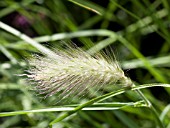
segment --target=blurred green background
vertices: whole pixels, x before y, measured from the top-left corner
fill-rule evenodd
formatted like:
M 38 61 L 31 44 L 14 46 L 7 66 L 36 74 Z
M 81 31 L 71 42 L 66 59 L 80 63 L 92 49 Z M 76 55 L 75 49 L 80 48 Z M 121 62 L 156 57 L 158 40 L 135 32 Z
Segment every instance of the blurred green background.
M 150 83 L 170 83 L 170 31 L 170 2 L 167 0 L 144 0 L 140 1 L 130 0 L 109 0 L 107 1 L 89 0 L 6 0 L 0 0 L 0 21 L 8 25 L 29 36 L 34 40 L 47 48 L 54 49 L 57 47 L 63 48 L 63 42 L 69 43 L 73 42 L 78 46 L 94 54 L 102 50 L 108 50 L 111 48 L 116 56 L 126 75 L 139 85 Z M 0 112 L 4 112 L 20 110 L 30 110 L 42 107 L 48 107 L 52 106 L 46 101 L 40 101 L 38 97 L 31 91 L 29 91 L 28 86 L 23 80 L 23 78 L 16 75 L 24 73 L 28 66 L 26 60 L 33 54 L 39 52 L 37 48 L 25 41 L 19 36 L 14 36 L 14 32 L 4 30 L 1 25 L 0 32 Z M 151 112 L 146 108 L 137 108 L 129 107 L 121 110 L 109 111 L 81 111 L 71 117 L 67 120 L 59 123 L 53 127 L 60 128 L 145 128 L 155 128 L 156 126 Z M 0 128 L 44 128 L 48 127 L 48 123 L 56 118 L 59 113 L 54 112 L 52 113 L 39 113 L 0 118 Z M 170 102 L 170 89 L 161 87 L 156 87 L 142 90 L 147 98 L 153 103 L 160 115 Z M 110 99 L 109 101 L 128 102 L 137 100 L 137 96 L 132 92 L 129 92 Z M 170 128 L 170 112 L 166 111 L 165 116 L 163 121 L 166 127 Z M 105 92 L 111 92 L 113 88 L 109 88 Z

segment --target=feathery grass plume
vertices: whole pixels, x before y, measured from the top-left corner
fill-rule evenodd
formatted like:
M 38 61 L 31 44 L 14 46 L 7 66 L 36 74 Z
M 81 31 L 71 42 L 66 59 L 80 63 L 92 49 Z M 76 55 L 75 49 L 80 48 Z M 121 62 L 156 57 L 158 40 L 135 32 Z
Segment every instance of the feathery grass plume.
M 43 57 L 41 56 L 36 56 L 28 61 L 31 67 L 28 71 L 27 75 L 28 79 L 36 83 L 35 90 L 40 94 L 44 95 L 44 98 L 57 94 L 58 101 L 60 101 L 69 97 L 73 97 L 76 96 L 80 97 L 88 93 L 90 89 L 94 89 L 96 91 L 97 91 L 103 87 L 110 84 L 114 84 L 119 81 L 120 82 L 126 86 L 131 86 L 131 81 L 125 76 L 123 71 L 122 70 L 119 66 L 117 61 L 113 61 L 106 59 L 105 58 L 105 57 L 100 54 L 92 56 L 86 52 L 78 48 L 74 49 L 72 48 L 68 50 L 61 50 L 57 49 L 55 53 L 56 53 L 56 56 L 51 57 L 47 56 Z

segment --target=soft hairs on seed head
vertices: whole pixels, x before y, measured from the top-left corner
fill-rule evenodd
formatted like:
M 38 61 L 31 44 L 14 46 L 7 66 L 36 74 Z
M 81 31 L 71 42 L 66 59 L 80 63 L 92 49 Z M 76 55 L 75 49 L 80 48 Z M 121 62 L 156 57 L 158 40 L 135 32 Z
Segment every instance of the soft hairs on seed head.
M 128 78 L 124 76 L 124 73 L 119 66 L 117 62 L 118 61 L 109 61 L 107 60 L 101 55 L 92 56 L 85 52 L 80 49 L 76 48 L 78 49 L 72 49 L 65 51 L 58 50 L 56 51 L 56 55 L 52 57 L 48 56 L 43 57 L 37 56 L 29 60 L 30 67 L 31 67 L 28 72 L 27 76 L 30 81 L 34 81 L 36 83 L 35 90 L 40 94 L 46 95 L 45 96 L 45 98 L 53 95 L 57 93 L 59 100 L 62 100 L 69 97 L 80 96 L 84 95 L 91 89 L 95 88 L 95 92 L 96 91 L 100 89 L 106 85 L 115 83 L 119 80 L 125 80 Z

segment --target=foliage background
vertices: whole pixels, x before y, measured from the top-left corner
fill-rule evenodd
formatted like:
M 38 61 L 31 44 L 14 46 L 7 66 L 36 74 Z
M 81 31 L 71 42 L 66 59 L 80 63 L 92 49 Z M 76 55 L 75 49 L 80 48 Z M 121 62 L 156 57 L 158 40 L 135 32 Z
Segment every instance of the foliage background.
M 63 47 L 63 41 L 69 43 L 70 40 L 80 47 L 85 50 L 90 50 L 95 53 L 103 49 L 106 49 L 111 47 L 125 72 L 132 80 L 138 84 L 155 83 L 170 83 L 170 68 L 170 57 L 169 53 L 170 49 L 170 36 L 169 32 L 170 28 L 170 4 L 168 0 L 154 0 L 138 1 L 130 0 L 126 1 L 122 0 L 117 1 L 113 0 L 107 1 L 83 1 L 79 2 L 85 7 L 80 6 L 75 3 L 65 0 L 5 0 L 0 2 L 0 21 L 9 25 L 24 33 L 46 47 L 54 48 L 57 47 Z M 17 37 L 0 28 L 0 112 L 22 110 L 29 110 L 42 107 L 50 107 L 48 101 L 44 102 L 39 100 L 37 96 L 27 89 L 22 78 L 15 75 L 22 73 L 28 67 L 25 58 L 30 57 L 32 53 L 38 53 L 37 49 L 31 45 Z M 147 128 L 155 127 L 155 123 L 151 112 L 146 108 L 137 108 L 129 107 L 120 110 L 110 111 L 80 111 L 75 115 L 71 116 L 68 120 L 58 123 L 55 127 L 90 128 L 88 127 L 102 128 L 127 127 L 132 128 L 136 128 L 140 127 Z M 40 113 L 0 118 L 0 128 L 13 127 L 28 127 L 43 128 L 47 127 L 49 122 L 55 119 L 59 113 Z M 143 90 L 144 94 L 154 105 L 160 114 L 169 103 L 170 99 L 170 91 L 168 88 L 158 87 Z M 137 101 L 137 97 L 133 92 L 129 92 L 122 95 L 109 99 L 111 101 L 126 102 Z M 129 42 L 124 43 L 119 40 L 114 41 L 116 37 L 108 36 L 107 32 L 114 32 L 128 41 Z M 170 113 L 167 112 L 163 122 L 168 127 L 170 127 Z M 107 89 L 106 93 L 114 90 L 111 89 Z M 86 32 L 86 36 L 82 36 L 82 32 Z M 50 38 L 41 38 L 46 36 Z M 103 34 L 95 34 L 100 32 Z M 62 33 L 62 36 L 57 34 Z

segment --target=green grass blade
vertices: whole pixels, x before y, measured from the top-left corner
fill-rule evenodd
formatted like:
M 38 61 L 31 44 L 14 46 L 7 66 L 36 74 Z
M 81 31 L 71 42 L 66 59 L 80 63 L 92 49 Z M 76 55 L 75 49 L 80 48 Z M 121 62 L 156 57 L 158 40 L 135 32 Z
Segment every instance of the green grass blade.
M 0 12 L 0 18 L 1 18 L 13 12 L 18 9 L 28 5 L 34 2 L 36 0 L 23 0 L 20 4 L 17 2 L 16 2 L 12 4 L 6 8 L 2 9 Z M 21 5 L 22 5 L 22 6 L 21 7 Z
M 89 1 L 75 0 L 67 0 L 77 5 L 89 10 L 98 14 L 99 15 L 103 15 L 104 11 L 103 8 L 102 8 L 98 5 L 94 3 Z
M 153 58 L 149 57 L 147 59 L 152 66 L 165 67 L 169 67 L 170 65 L 170 55 L 167 55 L 165 56 Z M 145 66 L 142 61 L 138 59 L 134 59 L 134 60 L 127 61 L 123 61 L 121 65 L 122 65 L 123 69 L 131 69 L 144 67 L 142 68 L 146 67 Z
M 101 96 L 93 99 L 77 107 L 73 110 L 66 113 L 65 113 L 59 117 L 55 119 L 55 120 L 50 123 L 50 127 L 51 126 L 56 123 L 62 120 L 78 111 L 85 107 L 89 106 L 90 105 L 91 105 L 96 102 L 100 102 L 111 97 L 122 94 L 123 93 L 127 90 L 125 89 L 121 89 L 115 92 L 112 92 Z M 161 86 L 162 87 L 170 87 L 170 84 L 145 84 L 147 85 L 143 85 L 134 87 L 133 86 L 131 90 L 137 90 L 146 88 L 151 87 Z
M 7 51 L 9 50 L 7 49 L 2 45 L 0 45 L 0 49 L 2 53 L 3 52 L 4 55 L 10 59 L 13 64 L 17 64 L 17 60 L 16 59 L 10 52 L 11 51 Z
M 165 83 L 167 83 L 167 79 L 166 81 L 165 77 L 163 77 L 162 73 L 153 67 L 143 55 L 132 45 L 124 38 L 122 36 L 118 36 L 118 40 L 126 46 L 133 54 L 141 60 L 142 60 L 145 65 L 152 75 L 159 81 Z
M 30 44 L 36 48 L 44 54 L 51 56 L 54 56 L 52 55 L 56 54 L 47 48 L 41 45 L 26 35 L 11 27 L 6 24 L 5 24 L 2 22 L 0 22 L 0 28 L 1 28 L 9 32 L 18 37 L 26 42 Z
M 163 121 L 165 117 L 168 113 L 170 110 L 170 104 L 166 106 L 162 112 L 160 116 L 161 121 Z
M 118 118 L 120 120 L 127 126 L 129 127 L 127 128 L 139 128 L 139 126 L 135 123 L 137 122 L 135 122 L 127 116 L 124 112 L 120 111 L 116 110 L 118 111 L 114 111 L 114 113 Z
M 81 109 L 85 111 L 90 111 L 94 110 L 96 111 L 111 110 L 115 110 L 130 106 L 136 107 L 145 106 L 143 102 L 144 101 L 136 101 L 138 102 L 120 103 L 122 102 L 118 103 L 96 103 L 90 107 L 86 107 Z M 51 108 L 38 109 L 32 110 L 25 110 L 21 111 L 7 112 L 2 112 L 0 113 L 0 117 L 9 116 L 19 115 L 33 113 L 48 112 L 53 112 L 68 111 L 72 111 L 76 108 L 75 107 L 79 106 L 78 104 L 76 105 L 67 105 L 67 107 L 60 107 L 62 106 Z

